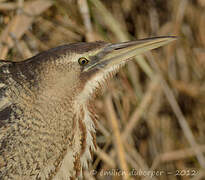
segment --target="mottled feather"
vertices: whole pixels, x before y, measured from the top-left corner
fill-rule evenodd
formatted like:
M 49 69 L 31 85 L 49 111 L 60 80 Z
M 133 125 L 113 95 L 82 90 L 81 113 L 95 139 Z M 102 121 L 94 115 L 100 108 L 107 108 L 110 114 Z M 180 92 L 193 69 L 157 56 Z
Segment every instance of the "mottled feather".
M 100 47 L 105 43 L 97 42 L 95 43 L 76 43 L 60 46 L 41 53 L 31 58 L 18 62 L 0 61 L 0 179 L 8 180 L 11 179 L 23 179 L 27 180 L 34 179 L 68 179 L 72 177 L 79 176 L 82 172 L 82 167 L 87 167 L 87 160 L 91 159 L 90 151 L 95 149 L 92 134 L 95 133 L 93 120 L 90 117 L 88 109 L 84 105 L 73 101 L 76 91 L 74 86 L 72 91 L 61 87 L 61 85 L 54 87 L 56 83 L 60 83 L 58 79 L 54 83 L 53 81 L 58 74 L 57 64 L 64 58 L 75 53 L 82 54 Z M 76 110 L 81 109 L 82 113 L 77 112 Z M 73 78 L 72 78 L 67 82 L 71 82 Z M 48 84 L 52 82 L 55 84 Z

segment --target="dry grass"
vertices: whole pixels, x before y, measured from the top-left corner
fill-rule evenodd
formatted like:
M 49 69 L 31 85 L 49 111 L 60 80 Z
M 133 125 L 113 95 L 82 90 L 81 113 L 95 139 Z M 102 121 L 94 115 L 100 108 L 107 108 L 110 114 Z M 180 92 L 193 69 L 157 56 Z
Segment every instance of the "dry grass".
M 203 0 L 174 0 L 170 1 L 160 0 L 156 1 L 146 0 L 87 0 L 60 0 L 56 1 L 42 0 L 20 0 L 14 1 L 0 0 L 0 58 L 16 60 L 29 57 L 45 49 L 69 42 L 102 40 L 116 42 L 161 35 L 175 35 L 179 37 L 177 42 L 170 45 L 137 57 L 118 73 L 116 77 L 111 80 L 106 91 L 103 96 L 99 96 L 95 102 L 95 106 L 99 116 L 99 125 L 97 133 L 98 149 L 90 166 L 90 170 L 85 172 L 85 179 L 151 179 L 151 173 L 162 173 L 154 175 L 153 179 L 194 180 L 205 179 L 205 160 L 204 156 L 205 148 L 205 50 L 205 4 Z M 147 176 L 137 175 L 141 172 L 145 172 Z M 136 174 L 129 177 L 131 172 Z M 110 176 L 105 175 L 109 172 Z

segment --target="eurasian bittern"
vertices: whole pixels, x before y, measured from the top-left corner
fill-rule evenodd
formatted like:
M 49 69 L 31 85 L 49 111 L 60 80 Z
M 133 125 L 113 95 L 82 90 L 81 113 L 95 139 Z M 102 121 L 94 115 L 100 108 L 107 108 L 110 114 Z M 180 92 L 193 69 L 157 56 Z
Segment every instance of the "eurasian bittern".
M 157 48 L 174 40 L 176 37 L 158 37 L 140 40 L 113 44 L 103 42 L 83 43 L 74 43 L 57 47 L 41 53 L 29 59 L 20 62 L 0 61 L 0 179 L 7 180 L 18 180 L 45 179 L 66 180 L 77 177 L 81 174 L 82 168 L 87 168 L 87 161 L 91 159 L 91 151 L 95 150 L 96 146 L 95 137 L 95 126 L 94 109 L 90 108 L 89 103 L 92 98 L 95 91 L 104 81 L 118 71 L 121 66 L 124 65 L 127 59 L 151 49 Z

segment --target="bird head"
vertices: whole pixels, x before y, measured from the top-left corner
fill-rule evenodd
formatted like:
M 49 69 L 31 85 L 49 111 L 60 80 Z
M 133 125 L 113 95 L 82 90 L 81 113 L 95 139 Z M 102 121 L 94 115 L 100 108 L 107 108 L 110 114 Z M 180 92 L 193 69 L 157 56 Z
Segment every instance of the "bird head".
M 170 37 L 162 37 L 150 38 L 141 40 L 125 42 L 121 43 L 108 43 L 102 42 L 82 43 L 84 42 L 77 43 L 73 43 L 48 50 L 33 57 L 24 62 L 23 65 L 22 71 L 27 71 L 24 73 L 28 73 L 28 69 L 31 69 L 32 75 L 36 68 L 38 70 L 35 76 L 39 77 L 41 83 L 41 87 L 45 87 L 47 88 L 46 92 L 54 90 L 54 94 L 63 93 L 64 90 L 67 94 L 68 92 L 71 97 L 77 97 L 79 103 L 81 101 L 86 102 L 94 93 L 97 88 L 107 79 L 117 72 L 122 65 L 124 65 L 127 60 L 146 51 L 162 46 L 176 39 L 175 37 L 168 36 Z M 29 64 L 33 67 L 29 68 L 25 67 L 25 64 L 29 65 Z

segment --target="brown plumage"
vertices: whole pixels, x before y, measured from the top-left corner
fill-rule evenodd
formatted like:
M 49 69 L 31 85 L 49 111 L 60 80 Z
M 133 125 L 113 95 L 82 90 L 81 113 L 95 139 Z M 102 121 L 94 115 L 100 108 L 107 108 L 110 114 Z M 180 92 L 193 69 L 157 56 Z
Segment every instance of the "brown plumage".
M 91 159 L 91 151 L 95 150 L 96 146 L 95 137 L 95 119 L 94 110 L 87 104 L 92 98 L 96 88 L 117 71 L 124 64 L 125 60 L 145 51 L 161 46 L 175 39 L 174 37 L 160 37 L 155 38 L 116 44 L 111 44 L 103 42 L 87 43 L 75 43 L 57 47 L 41 53 L 29 59 L 19 62 L 0 61 L 0 179 L 8 180 L 15 179 L 13 180 L 52 179 L 61 180 L 79 177 L 82 175 L 82 169 L 87 167 L 87 161 Z

